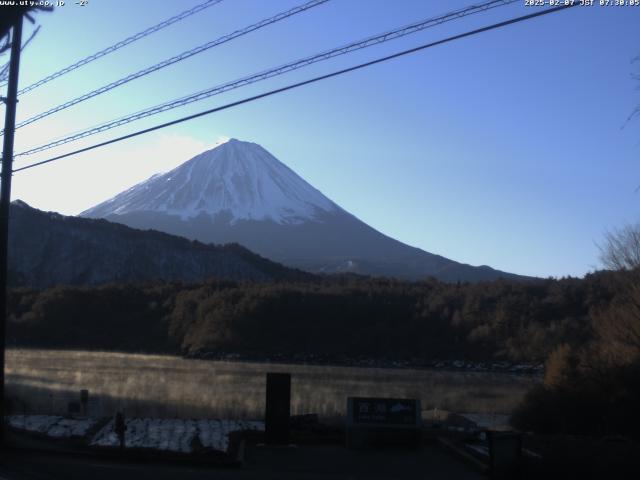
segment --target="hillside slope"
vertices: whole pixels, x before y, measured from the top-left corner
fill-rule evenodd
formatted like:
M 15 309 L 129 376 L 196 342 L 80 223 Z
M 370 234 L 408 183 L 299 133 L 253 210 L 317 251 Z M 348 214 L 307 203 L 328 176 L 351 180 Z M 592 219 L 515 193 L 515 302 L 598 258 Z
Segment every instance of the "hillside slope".
M 264 281 L 282 279 L 291 280 L 309 278 L 309 274 L 284 267 L 261 257 L 238 245 L 214 246 L 155 231 L 142 231 L 106 221 L 65 216 L 56 213 L 37 210 L 20 201 L 14 201 L 11 206 L 9 250 L 9 262 L 10 282 L 13 286 L 26 286 L 42 288 L 60 284 L 92 285 L 110 282 L 134 282 L 156 280 L 193 282 L 212 277 L 236 280 Z

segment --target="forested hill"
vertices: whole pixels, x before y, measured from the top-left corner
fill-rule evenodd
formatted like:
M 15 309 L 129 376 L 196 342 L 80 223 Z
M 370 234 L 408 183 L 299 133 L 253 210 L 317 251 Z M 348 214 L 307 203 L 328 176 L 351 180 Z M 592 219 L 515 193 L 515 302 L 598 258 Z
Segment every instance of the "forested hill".
M 175 353 L 190 356 L 218 356 L 234 353 L 250 358 L 320 358 L 330 362 L 356 358 L 398 359 L 419 363 L 439 359 L 530 361 L 541 362 L 559 344 L 583 345 L 591 340 L 597 312 L 607 308 L 622 290 L 627 273 L 599 272 L 582 279 L 571 278 L 528 282 L 502 280 L 472 284 L 450 284 L 433 280 L 422 282 L 344 277 L 330 277 L 303 282 L 245 283 L 214 281 L 197 284 L 167 283 L 152 285 L 109 285 L 92 288 L 58 287 L 43 291 L 15 290 L 10 295 L 11 317 L 8 328 L 9 345 L 54 348 L 97 349 Z
M 311 278 L 310 274 L 286 267 L 259 256 L 236 244 L 220 246 L 204 244 L 152 230 L 142 231 L 106 221 L 65 216 L 56 213 L 37 210 L 20 201 L 13 201 L 11 207 L 9 249 L 10 285 L 43 288 L 61 284 L 92 285 L 110 282 L 134 282 L 157 280 L 200 281 L 212 277 L 240 280 L 299 280 Z

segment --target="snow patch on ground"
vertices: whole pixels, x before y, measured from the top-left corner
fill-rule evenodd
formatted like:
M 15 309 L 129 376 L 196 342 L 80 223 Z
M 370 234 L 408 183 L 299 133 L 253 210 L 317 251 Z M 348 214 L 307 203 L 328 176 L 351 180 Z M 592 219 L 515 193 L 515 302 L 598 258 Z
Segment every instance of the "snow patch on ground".
M 125 448 L 146 449 L 185 453 L 192 453 L 197 447 L 224 452 L 228 451 L 230 433 L 238 431 L 264 431 L 264 421 L 213 419 L 198 419 L 131 418 L 126 420 Z M 68 418 L 50 415 L 13 415 L 8 417 L 9 424 L 12 428 L 45 435 L 55 439 L 86 438 L 90 446 L 107 447 L 119 447 L 119 440 L 114 430 L 114 420 L 112 419 L 94 435 L 90 437 L 90 433 L 97 426 L 100 420 L 95 418 Z
M 97 424 L 98 420 L 90 418 L 64 418 L 59 416 L 45 415 L 13 415 L 8 417 L 9 425 L 14 428 L 36 433 L 41 433 L 53 438 L 81 438 L 86 436 L 91 429 Z
M 228 420 L 196 420 L 144 418 L 133 418 L 126 420 L 125 448 L 137 448 L 186 453 L 191 453 L 198 443 L 205 448 L 225 452 L 229 449 L 229 434 L 235 431 L 264 430 L 264 422 L 256 421 Z M 110 420 L 91 440 L 90 445 L 104 447 L 119 447 L 119 441 L 114 429 L 114 421 Z

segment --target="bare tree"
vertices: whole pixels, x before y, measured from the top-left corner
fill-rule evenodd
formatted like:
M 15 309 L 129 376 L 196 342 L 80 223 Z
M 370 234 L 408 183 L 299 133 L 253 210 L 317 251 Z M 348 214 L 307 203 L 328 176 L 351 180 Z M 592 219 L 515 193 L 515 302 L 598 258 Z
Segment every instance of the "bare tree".
M 634 270 L 640 267 L 640 223 L 629 224 L 619 229 L 606 233 L 605 238 L 603 243 L 599 245 L 600 253 L 600 259 L 605 268 L 612 270 Z
M 627 119 L 627 123 L 636 117 L 640 116 L 640 105 L 637 105 Z M 637 90 L 640 90 L 640 72 L 633 72 L 631 75 L 633 79 L 637 81 L 638 83 L 636 87 Z M 640 54 L 631 61 L 636 65 L 640 65 Z
M 599 245 L 600 253 L 600 259 L 604 267 L 611 270 L 621 271 L 619 293 L 609 306 L 603 310 L 592 313 L 593 325 L 598 341 L 600 361 L 604 364 L 627 364 L 640 358 L 640 223 L 626 225 L 619 229 L 606 233 L 603 243 Z

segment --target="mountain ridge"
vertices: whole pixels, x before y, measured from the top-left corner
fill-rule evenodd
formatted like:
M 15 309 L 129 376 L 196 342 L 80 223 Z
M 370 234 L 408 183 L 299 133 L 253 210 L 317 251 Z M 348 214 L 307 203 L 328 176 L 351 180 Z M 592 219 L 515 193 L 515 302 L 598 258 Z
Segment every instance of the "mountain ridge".
M 313 278 L 311 274 L 286 267 L 262 257 L 237 244 L 220 245 L 210 245 L 157 231 L 135 229 L 101 219 L 91 219 L 62 215 L 55 212 L 45 212 L 31 207 L 22 201 L 17 200 L 11 203 L 10 215 L 9 258 L 10 284 L 14 286 L 25 286 L 43 288 L 61 284 L 80 285 L 93 285 L 112 282 L 178 281 L 191 282 L 201 281 L 211 277 L 241 281 L 302 280 Z
M 196 156 L 167 173 L 155 176 L 81 213 L 86 218 L 100 217 L 135 228 L 154 229 L 191 239 L 218 244 L 236 242 L 265 257 L 293 268 L 300 268 L 313 273 L 340 273 L 345 272 L 419 280 L 430 276 L 447 281 L 477 281 L 501 278 L 529 278 L 483 266 L 478 267 L 460 263 L 403 243 L 372 228 L 325 196 L 259 145 L 232 139 L 226 143 Z

